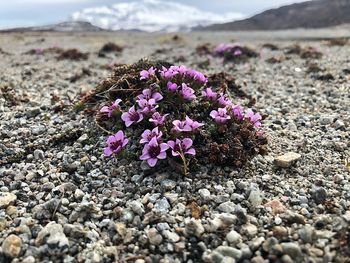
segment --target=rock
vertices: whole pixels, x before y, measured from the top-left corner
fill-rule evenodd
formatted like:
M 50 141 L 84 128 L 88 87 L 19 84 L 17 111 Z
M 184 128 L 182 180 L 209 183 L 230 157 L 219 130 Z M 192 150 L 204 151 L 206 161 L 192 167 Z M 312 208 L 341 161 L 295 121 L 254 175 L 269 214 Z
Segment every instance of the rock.
M 37 237 L 35 241 L 36 246 L 40 245 L 47 244 L 54 254 L 55 253 L 60 253 L 68 251 L 69 245 L 69 241 L 65 234 L 64 235 L 63 229 L 61 225 L 54 222 L 50 222 L 39 232 Z
M 200 220 L 191 219 L 188 223 L 186 223 L 185 229 L 186 233 L 188 236 L 193 235 L 199 237 L 203 234 L 205 230 L 203 226 L 200 221 Z
M 272 211 L 273 216 L 274 215 L 277 215 L 285 212 L 286 210 L 286 208 L 279 200 L 275 199 L 273 200 L 272 200 L 266 203 L 265 206 L 270 207 L 271 207 Z
M 289 167 L 295 162 L 301 158 L 301 155 L 297 153 L 291 152 L 289 152 L 280 156 L 276 157 L 274 161 L 275 163 L 278 167 L 287 168 Z
M 44 160 L 45 156 L 44 157 L 44 152 L 42 150 L 38 149 L 35 149 L 33 155 L 34 153 L 34 159 L 39 160 Z
M 306 243 L 312 243 L 314 236 L 314 228 L 312 226 L 308 225 L 306 225 L 298 231 L 299 235 L 300 238 Z
M 306 223 L 304 216 L 301 215 L 297 213 L 293 212 L 289 210 L 288 210 L 282 215 L 281 215 L 283 219 L 285 219 L 288 223 L 293 224 L 293 223 L 304 224 Z
M 167 213 L 169 211 L 170 205 L 168 201 L 165 197 L 162 198 L 156 201 L 155 205 L 154 206 L 154 210 L 157 212 L 163 213 Z
M 222 203 L 218 206 L 218 208 L 219 210 L 226 213 L 231 213 L 235 211 L 235 204 L 233 202 L 229 201 Z
M 88 136 L 87 134 L 84 134 L 80 136 L 77 140 L 78 142 L 82 143 L 87 141 L 89 137 Z
M 143 204 L 140 202 L 135 200 L 131 202 L 129 206 L 130 206 L 133 211 L 134 212 L 139 215 L 141 215 L 145 212 Z
M 316 191 L 314 191 L 312 196 L 316 204 L 322 204 L 326 201 L 327 197 L 327 193 L 326 191 L 323 187 L 319 187 L 314 190 Z
M 161 187 L 165 190 L 171 190 L 175 188 L 176 186 L 176 182 L 172 180 L 168 179 L 164 179 L 166 180 L 161 181 Z
M 160 245 L 162 243 L 163 239 L 162 237 L 155 228 L 151 228 L 151 230 L 150 228 L 147 234 L 149 239 L 149 242 L 154 245 Z
M 249 223 L 244 225 L 243 225 L 241 229 L 241 233 L 244 235 L 246 235 L 250 237 L 254 237 L 258 232 L 258 228 L 254 225 Z
M 258 190 L 252 190 L 250 193 L 249 197 L 248 198 L 249 202 L 251 203 L 253 207 L 257 207 L 257 206 L 261 205 L 263 199 L 262 197 L 262 193 Z
M 202 190 L 201 188 L 198 192 L 201 198 L 206 201 L 207 200 L 209 200 L 211 195 L 209 190 L 204 188 Z
M 164 230 L 162 233 L 164 237 L 172 243 L 175 243 L 179 241 L 180 240 L 180 236 L 174 232 L 168 230 Z
M 225 258 L 225 256 L 233 258 L 238 261 L 242 256 L 242 252 L 238 249 L 227 246 L 219 246 L 215 251 L 224 256 Z
M 18 257 L 21 251 L 22 243 L 22 239 L 17 236 L 13 234 L 11 234 L 3 241 L 2 248 L 3 253 L 7 256 L 11 258 L 15 258 Z
M 285 243 L 281 243 L 282 249 L 283 249 L 283 253 L 286 254 L 295 259 L 296 258 L 298 258 L 302 256 L 301 250 L 298 244 L 293 242 L 287 242 Z
M 0 208 L 5 208 L 10 205 L 14 204 L 17 199 L 17 196 L 15 194 L 7 192 L 0 192 Z
M 235 245 L 242 242 L 242 238 L 240 234 L 234 230 L 231 230 L 226 236 L 227 241 L 228 241 L 230 244 Z

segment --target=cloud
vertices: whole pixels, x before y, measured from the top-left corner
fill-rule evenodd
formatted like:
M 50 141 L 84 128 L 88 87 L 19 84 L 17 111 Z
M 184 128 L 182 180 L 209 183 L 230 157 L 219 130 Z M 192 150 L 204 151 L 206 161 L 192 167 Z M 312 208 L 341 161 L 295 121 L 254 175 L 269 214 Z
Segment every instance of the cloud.
M 56 4 L 74 4 L 92 2 L 97 2 L 99 1 L 91 0 L 12 0 L 11 2 L 12 6 L 14 4 L 27 4 L 25 5 L 32 4 L 43 4 L 47 5 Z

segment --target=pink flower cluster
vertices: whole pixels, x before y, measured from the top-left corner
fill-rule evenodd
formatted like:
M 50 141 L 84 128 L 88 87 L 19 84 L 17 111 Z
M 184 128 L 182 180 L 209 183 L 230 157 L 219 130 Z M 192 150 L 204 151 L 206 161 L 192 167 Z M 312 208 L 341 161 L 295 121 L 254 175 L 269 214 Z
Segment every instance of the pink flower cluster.
M 219 94 L 210 88 L 206 88 L 202 93 L 203 98 L 219 106 L 218 110 L 212 110 L 209 115 L 214 119 L 216 123 L 221 124 L 225 124 L 233 116 L 237 119 L 241 121 L 246 119 L 252 122 L 256 128 L 261 128 L 261 121 L 262 117 L 259 113 L 255 113 L 249 109 L 244 114 L 243 108 L 239 105 L 234 105 L 229 97 L 225 94 Z
M 194 89 L 190 87 L 190 83 L 200 83 L 200 86 L 204 86 L 208 79 L 200 72 L 181 66 L 172 66 L 168 68 L 163 67 L 160 71 L 152 67 L 147 70 L 140 71 L 140 80 L 148 80 L 155 76 L 158 72 L 161 79 L 166 87 L 162 90 L 159 86 L 152 84 L 135 97 L 135 103 L 126 111 L 122 113 L 120 105 L 123 102 L 118 98 L 112 105 L 102 107 L 100 112 L 107 114 L 109 117 L 113 117 L 117 111 L 121 112 L 121 118 L 127 128 L 142 121 L 147 120 L 155 126 L 152 130 L 148 129 L 144 130 L 142 134 L 139 143 L 144 146 L 139 160 L 145 160 L 153 168 L 159 160 L 167 159 L 167 150 L 170 149 L 172 157 L 179 157 L 184 158 L 184 155 L 195 155 L 196 151 L 192 146 L 194 142 L 188 136 L 192 135 L 205 124 L 192 119 L 187 116 L 184 121 L 176 120 L 172 120 L 173 128 L 173 133 L 164 133 L 166 130 L 169 113 L 161 113 L 160 104 L 164 98 L 162 92 L 169 94 L 176 93 L 186 101 L 194 100 L 196 97 Z M 118 133 L 112 136 L 107 139 L 107 146 L 104 152 L 106 156 L 117 155 L 126 147 L 128 140 L 124 135 L 124 131 L 118 131 Z M 165 142 L 163 136 L 165 134 L 169 137 L 167 142 Z M 175 134 L 176 138 L 171 139 L 171 134 Z M 184 134 L 188 135 L 184 139 Z
M 193 119 L 186 115 L 184 120 L 175 119 L 170 113 L 163 113 L 164 108 L 162 103 L 174 94 L 178 94 L 185 101 L 191 101 L 196 99 L 195 89 L 198 90 L 197 84 L 205 88 L 202 92 L 202 98 L 211 102 L 218 110 L 212 110 L 209 115 L 217 124 L 222 125 L 233 119 L 241 121 L 247 120 L 254 124 L 255 127 L 260 128 L 261 124 L 261 115 L 250 110 L 244 112 L 241 106 L 233 104 L 230 98 L 227 94 L 215 92 L 212 88 L 205 86 L 208 80 L 202 73 L 182 66 L 172 66 L 168 68 L 164 67 L 160 70 L 152 67 L 147 70 L 140 71 L 140 80 L 150 80 L 153 78 L 159 82 L 152 84 L 147 88 L 143 89 L 141 93 L 136 96 L 134 105 L 123 112 L 121 108 L 122 100 L 118 99 L 108 106 L 101 107 L 100 112 L 107 114 L 108 117 L 117 117 L 117 112 L 121 113 L 121 118 L 127 128 L 138 123 L 147 121 L 155 127 L 151 129 L 145 129 L 142 133 L 139 142 L 143 147 L 141 155 L 139 159 L 147 162 L 149 166 L 154 167 L 159 161 L 167 158 L 169 149 L 172 157 L 180 157 L 186 167 L 185 155 L 195 155 L 196 151 L 193 147 L 193 140 L 198 132 L 205 124 Z M 114 135 L 107 138 L 107 146 L 104 151 L 105 156 L 118 155 L 125 148 L 129 140 L 125 137 L 124 132 L 120 130 Z M 196 89 L 190 86 L 197 87 Z
M 237 56 L 242 55 L 243 51 L 242 50 L 242 46 L 238 43 L 221 43 L 223 44 L 219 44 L 214 50 L 214 53 L 218 55 L 222 55 L 228 52 L 233 53 L 233 55 Z

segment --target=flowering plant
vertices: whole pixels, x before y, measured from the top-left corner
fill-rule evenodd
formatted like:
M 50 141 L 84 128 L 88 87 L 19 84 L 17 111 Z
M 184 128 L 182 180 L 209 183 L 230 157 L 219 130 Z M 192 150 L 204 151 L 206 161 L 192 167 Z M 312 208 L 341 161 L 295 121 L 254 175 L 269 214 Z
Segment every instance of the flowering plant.
M 147 63 L 140 62 L 130 67 L 116 69 L 115 74 L 119 76 L 115 84 L 107 84 L 120 87 L 113 92 L 114 102 L 101 108 L 98 115 L 99 126 L 108 127 L 104 131 L 119 129 L 116 134 L 108 137 L 105 152 L 106 156 L 119 156 L 120 152 L 130 149 L 136 154 L 138 160 L 144 161 L 151 167 L 166 167 L 167 159 L 169 165 L 177 164 L 185 175 L 189 172 L 190 163 L 194 167 L 200 163 L 211 163 L 228 166 L 241 166 L 251 156 L 258 152 L 263 150 L 266 140 L 261 129 L 262 116 L 258 113 L 254 113 L 251 109 L 244 110 L 242 106 L 233 103 L 231 96 L 225 89 L 209 85 L 212 81 L 202 73 L 182 65 L 176 66 L 167 64 Z M 128 80 L 121 84 L 120 79 Z

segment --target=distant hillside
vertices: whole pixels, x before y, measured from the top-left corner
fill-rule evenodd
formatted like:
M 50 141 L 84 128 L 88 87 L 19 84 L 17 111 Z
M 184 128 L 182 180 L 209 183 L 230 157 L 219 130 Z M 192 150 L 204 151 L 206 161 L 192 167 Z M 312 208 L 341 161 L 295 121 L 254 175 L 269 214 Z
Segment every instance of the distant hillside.
M 12 32 L 33 31 L 47 31 L 68 32 L 93 32 L 100 31 L 104 30 L 100 28 L 96 26 L 95 26 L 88 22 L 76 21 L 70 21 L 68 22 L 64 22 L 56 24 L 44 26 L 30 27 L 26 27 L 10 29 L 3 30 L 1 31 Z
M 226 30 L 230 31 L 247 30 L 275 30 L 301 28 L 321 28 L 339 25 L 341 24 L 350 23 L 350 0 L 314 0 L 290 5 L 265 11 L 259 14 L 247 19 L 221 24 L 216 24 L 205 27 L 199 27 L 194 30 L 208 30 L 221 31 Z

